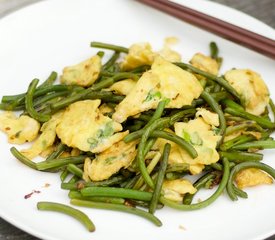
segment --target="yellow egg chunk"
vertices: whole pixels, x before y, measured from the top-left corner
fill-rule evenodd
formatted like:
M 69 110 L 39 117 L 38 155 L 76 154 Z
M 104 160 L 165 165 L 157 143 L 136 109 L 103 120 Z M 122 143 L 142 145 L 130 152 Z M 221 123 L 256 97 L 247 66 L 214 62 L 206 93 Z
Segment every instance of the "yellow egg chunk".
M 40 128 L 40 123 L 34 119 L 28 116 L 24 115 L 18 117 L 12 112 L 3 112 L 0 116 L 0 128 L 3 132 L 7 134 L 9 143 L 18 144 L 22 144 L 26 142 L 30 142 L 34 140 L 38 135 Z
M 76 148 L 74 148 L 72 149 L 70 154 L 72 155 L 70 156 L 79 156 L 81 153 L 82 152 L 78 149 Z
M 191 174 L 198 174 L 202 169 L 203 165 L 208 165 L 217 162 L 219 159 L 219 155 L 216 149 L 217 143 L 221 137 L 215 135 L 211 129 L 211 125 L 208 124 L 200 117 L 186 123 L 184 122 L 178 122 L 174 124 L 175 129 L 175 133 L 179 136 L 183 138 L 188 142 L 193 145 L 199 155 L 193 160 L 188 153 L 184 149 L 180 148 L 181 157 L 184 163 L 187 163 L 191 165 L 196 165 L 192 168 L 190 167 Z
M 93 161 L 88 169 L 88 174 L 89 178 L 93 181 L 101 181 L 107 179 L 117 172 L 122 168 L 127 168 L 132 162 L 135 158 L 136 154 L 136 142 L 124 143 L 124 141 L 121 141 L 116 143 L 112 146 L 103 152 L 99 153 Z
M 174 180 L 166 180 L 163 182 L 163 186 L 162 189 L 164 192 L 164 197 L 170 200 L 178 202 L 182 202 L 183 198 L 183 195 L 187 193 L 193 194 L 197 191 L 196 188 L 194 188 L 192 184 L 189 180 L 183 179 L 178 179 Z
M 169 44 L 165 44 L 163 48 L 158 52 L 157 53 L 166 60 L 170 62 L 181 62 L 181 55 L 175 51 L 171 49 L 168 45 Z
M 250 135 L 254 137 L 258 140 L 262 137 L 262 133 L 261 132 L 251 131 L 246 131 L 245 129 L 241 129 L 243 130 L 236 131 L 230 134 L 226 135 L 225 134 L 224 141 L 224 142 L 228 141 L 232 139 L 241 135 Z
M 145 160 L 151 159 L 152 161 L 152 159 L 157 157 L 158 158 L 160 159 L 161 155 L 162 154 L 158 151 L 157 151 L 152 150 L 148 152 L 145 157 Z
M 189 171 L 190 169 L 190 171 L 193 175 L 200 174 L 203 170 L 205 166 L 204 164 L 196 163 L 194 164 L 190 164 Z
M 211 112 L 204 108 L 197 108 L 196 117 L 200 117 L 201 116 L 206 123 L 212 125 L 216 127 L 219 126 L 219 118 L 217 113 L 215 113 Z
M 136 85 L 136 81 L 135 81 L 131 79 L 125 79 L 127 80 L 123 80 L 115 83 L 109 88 L 112 92 L 113 91 L 118 94 L 123 95 L 128 95 L 135 86 Z
M 50 146 L 44 150 L 39 154 L 41 157 L 46 158 L 55 151 L 56 151 L 56 146 L 54 145 L 52 145 Z
M 143 65 L 150 65 L 152 64 L 154 60 L 155 54 L 152 50 L 152 48 L 150 44 L 148 43 L 137 43 L 130 46 L 128 54 L 125 56 L 124 60 L 121 64 L 122 71 L 123 70 L 130 70 Z
M 150 109 L 155 109 L 160 101 L 168 99 L 167 108 L 180 108 L 186 105 L 190 105 L 194 98 L 198 98 L 203 90 L 199 82 L 194 75 L 184 70 L 165 60 L 161 57 L 157 57 L 154 62 L 150 71 L 144 73 L 130 93 L 125 98 L 122 102 L 119 103 L 113 116 L 113 119 L 121 123 L 125 121 L 129 117 Z
M 87 182 L 91 181 L 90 180 L 89 176 L 89 172 L 91 167 L 92 161 L 91 159 L 87 157 L 88 158 L 85 158 L 83 170 L 83 173 L 82 177 L 84 181 L 85 180 Z
M 163 152 L 165 144 L 168 143 L 172 146 L 171 147 L 168 159 L 168 164 L 172 165 L 176 163 L 182 163 L 183 160 L 182 160 L 179 148 L 177 144 L 173 142 L 162 138 L 158 138 L 152 148 L 154 151 Z M 168 129 L 163 129 L 166 131 L 171 133 L 175 133 L 172 130 Z
M 269 92 L 267 87 L 265 83 L 259 74 L 251 70 L 247 69 L 236 69 L 225 72 L 225 78 L 229 83 L 237 92 L 241 97 L 241 99 L 245 106 L 245 110 L 250 113 L 257 115 L 262 114 L 265 110 L 265 109 L 269 102 Z
M 172 36 L 168 36 L 170 37 L 166 37 L 164 40 L 164 44 L 165 46 L 169 46 L 177 44 L 181 41 L 180 40 L 178 37 Z
M 259 169 L 252 168 L 248 168 L 243 170 L 236 174 L 235 181 L 237 184 L 238 188 L 243 189 L 243 188 L 255 186 L 263 184 L 271 184 L 273 183 L 273 179 L 266 173 L 262 171 Z
M 169 143 L 171 146 L 170 153 L 168 159 L 168 163 L 171 167 L 174 165 L 186 165 L 186 167 L 193 175 L 198 174 L 203 170 L 205 165 L 203 164 L 195 163 L 197 162 L 186 161 L 186 160 L 184 157 L 186 156 L 181 153 L 181 147 L 179 146 L 175 143 L 166 139 L 158 138 L 152 149 L 156 151 L 163 152 L 164 147 L 166 143 Z M 172 133 L 174 132 L 169 129 L 165 129 L 165 131 L 172 132 Z
M 52 116 L 50 120 L 42 125 L 41 130 L 42 133 L 40 135 L 35 141 L 29 149 L 27 149 L 21 150 L 21 153 L 30 159 L 34 159 L 33 158 L 38 156 L 39 155 L 44 151 L 53 145 L 56 138 L 56 127 L 59 122 L 62 115 L 62 111 Z
M 111 146 L 115 143 L 119 141 L 128 134 L 128 131 L 115 134 L 115 133 L 122 130 L 122 126 L 108 117 L 103 115 L 98 108 L 100 105 L 101 100 L 86 100 L 82 101 L 76 102 L 67 107 L 64 113 L 59 124 L 57 125 L 56 132 L 61 141 L 68 146 L 79 149 L 83 151 L 90 151 L 94 153 L 100 152 L 105 150 Z
M 114 112 L 114 108 L 113 108 L 109 106 L 105 103 L 104 103 L 100 105 L 99 109 L 100 113 L 104 115 Z
M 70 152 L 65 151 L 63 152 L 58 156 L 61 158 L 71 157 L 71 156 Z
M 219 65 L 216 60 L 211 58 L 212 57 L 206 56 L 200 53 L 196 53 L 189 62 L 195 67 L 203 71 L 210 73 L 214 75 L 217 75 L 219 70 Z
M 84 61 L 78 64 L 73 66 L 65 67 L 63 70 L 63 74 L 60 81 L 65 84 L 70 85 L 77 85 L 85 87 L 90 86 L 96 81 L 99 75 L 101 68 L 101 58 L 97 55 L 96 55 L 91 58 Z
M 177 62 L 181 61 L 181 57 L 180 54 L 170 48 L 169 45 L 171 45 L 169 41 L 165 41 L 163 48 L 160 51 L 156 52 L 153 51 L 151 45 L 148 43 L 137 43 L 130 46 L 128 54 L 125 56 L 124 60 L 121 64 L 122 71 L 123 70 L 130 70 L 140 66 L 147 65 L 152 65 L 155 59 L 159 56 L 163 57 L 166 60 L 172 62 Z
M 114 144 L 120 141 L 126 136 L 129 134 L 129 130 L 123 132 L 119 132 L 111 136 L 104 139 L 104 138 L 99 139 L 99 144 L 90 151 L 94 153 L 99 153 L 104 151 L 109 148 Z M 93 145 L 93 144 L 94 143 L 90 144 Z

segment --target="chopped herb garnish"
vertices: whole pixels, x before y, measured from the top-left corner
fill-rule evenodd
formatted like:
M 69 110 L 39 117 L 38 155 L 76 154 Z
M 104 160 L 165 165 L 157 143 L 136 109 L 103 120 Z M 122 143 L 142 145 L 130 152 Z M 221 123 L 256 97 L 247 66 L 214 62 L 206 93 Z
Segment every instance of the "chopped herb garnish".
M 148 102 L 152 100 L 154 100 L 161 99 L 162 95 L 161 96 L 161 92 L 157 91 L 156 93 L 153 89 L 151 89 L 143 102 Z

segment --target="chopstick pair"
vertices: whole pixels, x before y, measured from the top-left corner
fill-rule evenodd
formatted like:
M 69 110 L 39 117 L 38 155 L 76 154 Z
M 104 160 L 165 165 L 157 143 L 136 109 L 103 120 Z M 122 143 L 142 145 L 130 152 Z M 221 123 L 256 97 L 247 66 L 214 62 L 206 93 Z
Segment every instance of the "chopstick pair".
M 262 54 L 274 59 L 275 59 L 275 41 L 245 29 L 216 18 L 192 9 L 167 0 L 136 0 L 145 4 L 160 10 L 184 21 L 220 36 Z

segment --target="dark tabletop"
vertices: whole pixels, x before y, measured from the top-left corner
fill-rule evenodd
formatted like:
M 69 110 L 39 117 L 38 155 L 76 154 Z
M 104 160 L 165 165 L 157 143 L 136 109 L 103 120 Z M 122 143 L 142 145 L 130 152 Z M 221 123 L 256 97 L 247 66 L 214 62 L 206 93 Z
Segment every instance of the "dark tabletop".
M 244 12 L 264 22 L 275 29 L 275 0 L 211 0 L 211 1 L 223 4 L 239 10 Z M 0 240 L 39 240 L 38 238 L 31 236 L 8 223 L 0 218 Z M 0 0 L 0 17 L 6 15 L 10 12 L 20 8 L 21 7 L 39 0 Z M 275 236 L 265 239 L 267 240 L 275 240 Z

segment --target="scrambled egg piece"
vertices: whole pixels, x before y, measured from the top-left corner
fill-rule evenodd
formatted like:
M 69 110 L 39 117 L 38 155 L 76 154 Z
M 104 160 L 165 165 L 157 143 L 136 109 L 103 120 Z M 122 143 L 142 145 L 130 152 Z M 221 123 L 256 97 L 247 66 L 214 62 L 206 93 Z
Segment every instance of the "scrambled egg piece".
M 61 83 L 63 83 L 69 85 L 77 85 L 85 87 L 92 85 L 97 79 L 99 75 L 101 68 L 101 58 L 97 55 L 96 55 L 91 58 L 84 61 L 78 64 L 73 66 L 65 67 L 63 70 L 63 74 L 61 77 Z
M 269 92 L 267 87 L 265 83 L 259 74 L 251 70 L 247 69 L 236 69 L 234 70 L 230 70 L 225 73 L 225 78 L 229 83 L 237 92 L 241 96 L 241 100 L 242 100 L 245 106 L 245 110 L 250 113 L 257 115 L 262 114 L 265 110 L 265 109 L 269 102 Z
M 34 140 L 38 135 L 40 127 L 40 123 L 34 119 L 28 116 L 23 115 L 18 118 L 17 117 L 14 113 L 10 112 L 5 112 L 0 115 L 0 129 L 8 135 L 8 141 L 9 143 L 18 144 L 22 144 L 26 142 L 30 142 Z
M 63 143 L 71 147 L 77 148 L 83 151 L 90 151 L 94 153 L 102 152 L 111 146 L 125 137 L 128 133 L 128 131 L 125 132 L 115 133 L 122 130 L 122 126 L 108 117 L 103 115 L 98 108 L 100 104 L 101 100 L 85 100 L 71 104 L 65 111 L 56 129 L 56 133 Z
M 56 127 L 57 125 L 60 121 L 60 116 L 62 116 L 62 112 L 59 112 L 52 116 L 50 120 L 49 121 L 44 123 L 41 128 L 41 134 L 36 140 L 30 148 L 28 149 L 21 150 L 21 153 L 30 159 L 32 159 L 37 156 L 54 144 L 54 142 L 56 138 Z
M 181 55 L 177 52 L 171 49 L 170 46 L 178 43 L 179 41 L 179 39 L 175 37 L 167 37 L 166 39 L 165 37 L 163 48 L 158 52 L 157 53 L 166 60 L 172 62 L 180 62 L 181 60 Z
M 156 158 L 156 155 L 158 159 L 159 158 L 161 157 L 161 153 L 158 151 L 149 151 L 145 157 L 145 160 Z
M 173 45 L 179 43 L 180 39 L 179 41 L 179 38 L 172 36 L 168 36 L 170 37 L 166 37 L 164 40 L 164 45 L 171 46 L 169 45 Z
M 46 158 L 56 150 L 56 146 L 54 145 L 52 145 L 50 146 L 44 150 L 39 154 L 41 157 Z
M 79 149 L 75 148 L 73 148 L 70 152 L 69 149 L 67 151 L 63 151 L 58 157 L 63 158 L 65 157 L 78 156 L 82 153 L 81 152 Z M 49 155 L 55 151 L 57 146 L 53 145 L 49 147 L 42 152 L 41 151 L 40 156 L 45 158 L 49 156 Z
M 112 91 L 113 91 L 118 94 L 123 95 L 128 95 L 135 86 L 136 85 L 136 81 L 135 81 L 131 79 L 127 79 L 125 80 L 119 81 L 113 84 L 109 89 Z
M 83 180 L 85 180 L 87 182 L 91 181 L 90 180 L 89 175 L 89 171 L 91 167 L 92 161 L 91 159 L 87 157 L 88 158 L 85 158 L 83 170 L 83 174 L 82 176 Z
M 210 73 L 214 75 L 217 75 L 219 70 L 219 65 L 216 60 L 211 58 L 212 57 L 206 56 L 200 53 L 196 53 L 189 62 L 195 67 L 206 72 Z
M 201 117 L 199 117 L 186 123 L 182 122 L 178 122 L 174 124 L 175 129 L 175 133 L 179 136 L 183 138 L 188 142 L 193 145 L 197 152 L 199 156 L 194 159 L 192 159 L 189 155 L 184 149 L 180 148 L 180 151 L 182 162 L 190 164 L 190 170 L 192 174 L 198 174 L 202 169 L 204 165 L 208 165 L 217 162 L 219 159 L 219 155 L 216 150 L 216 146 L 221 136 L 216 136 L 212 130 L 210 125 L 205 122 Z
M 163 152 L 164 147 L 166 143 L 169 143 L 171 146 L 170 152 L 168 160 L 168 164 L 171 166 L 180 164 L 185 165 L 186 165 L 186 168 L 193 174 L 198 174 L 203 170 L 205 165 L 196 162 L 186 161 L 184 157 L 185 156 L 181 154 L 181 147 L 179 146 L 175 143 L 165 139 L 159 138 L 158 138 L 156 142 L 152 148 L 153 150 Z M 165 129 L 165 131 L 173 133 L 173 131 L 169 129 Z
M 203 90 L 199 82 L 194 75 L 176 66 L 160 57 L 157 57 L 154 62 L 150 71 L 144 73 L 130 93 L 125 98 L 122 102 L 119 103 L 113 116 L 113 119 L 121 123 L 129 117 L 150 109 L 155 109 L 160 101 L 166 99 L 170 99 L 166 107 L 169 108 L 180 108 L 185 105 L 190 105 L 193 99 L 198 98 Z
M 177 144 L 173 142 L 162 138 L 158 138 L 155 143 L 153 147 L 151 148 L 155 151 L 163 152 L 165 144 L 168 143 L 172 146 L 171 147 L 168 159 L 168 164 L 173 165 L 171 164 L 178 163 L 182 163 L 183 160 L 182 160 L 179 148 Z M 173 131 L 169 129 L 165 129 L 166 132 L 174 133 Z
M 171 49 L 168 45 L 164 45 L 164 47 L 157 53 L 166 60 L 170 62 L 180 62 L 181 60 L 181 55 L 175 51 Z
M 72 149 L 70 154 L 72 155 L 70 156 L 79 156 L 81 153 L 82 152 L 78 149 L 76 148 L 74 148 Z
M 258 141 L 262 136 L 262 133 L 261 132 L 251 131 L 246 131 L 245 129 L 241 129 L 243 130 L 236 131 L 228 135 L 225 135 L 224 140 L 224 142 L 226 142 L 237 137 L 241 135 L 250 135 L 254 136 Z
M 61 152 L 63 153 L 59 156 L 60 158 L 71 157 L 71 156 L 70 152 L 64 151 L 65 152 Z
M 259 169 L 252 168 L 248 168 L 241 171 L 236 175 L 235 180 L 237 184 L 238 187 L 242 189 L 246 187 L 257 186 L 257 185 L 266 184 L 271 184 L 273 183 L 273 179 L 266 173 L 262 171 Z
M 105 103 L 101 105 L 100 105 L 99 109 L 100 113 L 104 115 L 114 112 L 114 108 L 113 108 L 109 106 Z
M 214 113 L 209 111 L 204 108 L 197 108 L 196 117 L 200 117 L 201 116 L 206 123 L 212 125 L 216 127 L 219 126 L 219 118 L 217 113 Z
M 156 57 L 160 56 L 164 58 L 166 60 L 172 62 L 176 62 L 181 61 L 181 57 L 180 54 L 170 48 L 169 45 L 171 45 L 171 38 L 170 40 L 166 40 L 162 49 L 158 52 L 154 52 L 152 49 L 151 45 L 148 43 L 138 43 L 134 44 L 129 48 L 129 52 L 125 57 L 124 61 L 121 64 L 122 71 L 123 70 L 130 70 L 143 65 L 152 65 Z
M 191 173 L 191 174 L 195 175 L 201 173 L 203 170 L 205 166 L 204 164 L 196 163 L 195 164 L 191 164 L 189 168 L 189 169 Z
M 123 70 L 130 70 L 137 67 L 144 65 L 151 65 L 153 62 L 155 57 L 155 53 L 152 50 L 152 48 L 150 44 L 148 43 L 137 43 L 130 46 L 128 54 L 126 55 L 124 60 L 121 64 L 122 71 Z
M 164 197 L 168 199 L 173 201 L 182 202 L 183 199 L 183 195 L 187 193 L 193 194 L 197 191 L 196 188 L 194 188 L 192 184 L 189 180 L 183 179 L 178 179 L 174 180 L 166 180 L 163 182 L 163 186 L 162 189 L 164 192 Z
M 112 146 L 103 152 L 97 155 L 95 159 L 92 162 L 87 170 L 89 178 L 93 181 L 101 181 L 107 179 L 117 172 L 122 168 L 127 168 L 132 162 L 135 158 L 136 154 L 136 143 L 138 142 L 124 143 L 124 141 L 119 141 L 121 142 L 116 143 Z

